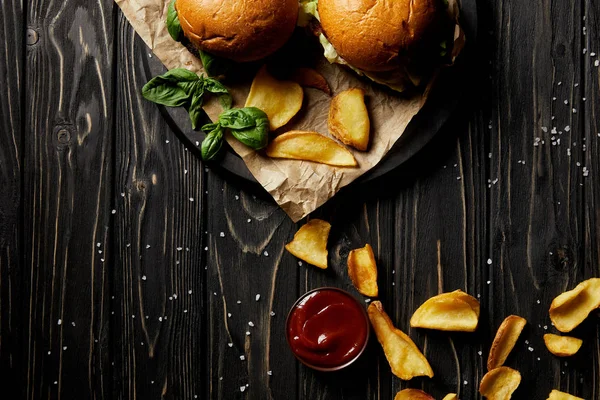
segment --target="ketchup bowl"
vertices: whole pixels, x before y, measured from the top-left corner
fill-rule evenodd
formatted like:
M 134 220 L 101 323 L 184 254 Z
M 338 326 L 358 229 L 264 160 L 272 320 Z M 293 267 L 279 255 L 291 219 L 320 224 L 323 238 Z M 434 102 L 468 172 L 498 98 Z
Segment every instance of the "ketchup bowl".
M 291 308 L 286 321 L 286 336 L 288 344 L 296 358 L 305 365 L 313 369 L 326 372 L 339 370 L 349 365 L 360 357 L 367 345 L 370 332 L 369 320 L 364 306 L 355 299 L 349 292 L 333 287 L 324 287 L 311 290 L 299 298 Z

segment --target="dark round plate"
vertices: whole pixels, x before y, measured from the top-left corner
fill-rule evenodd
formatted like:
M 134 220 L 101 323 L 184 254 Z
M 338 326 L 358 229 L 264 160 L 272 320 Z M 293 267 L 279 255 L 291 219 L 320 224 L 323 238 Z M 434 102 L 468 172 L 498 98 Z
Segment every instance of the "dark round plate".
M 475 46 L 477 33 L 477 0 L 459 0 L 461 12 L 461 25 L 465 32 L 466 38 L 466 45 L 454 66 L 444 70 L 429 97 L 425 105 L 409 124 L 404 133 L 380 163 L 356 181 L 364 183 L 371 181 L 397 168 L 417 153 L 430 141 L 446 122 L 456 109 L 464 92 L 461 88 L 464 84 L 466 65 Z M 200 151 L 199 145 L 204 137 L 204 133 L 192 130 L 187 112 L 181 108 L 168 108 L 159 106 L 162 114 L 167 122 L 186 146 L 200 158 Z M 216 166 L 237 178 L 256 184 L 257 182 L 240 157 L 229 148 Z M 145 62 L 145 70 L 148 80 L 152 77 L 161 73 L 165 69 L 161 65 Z

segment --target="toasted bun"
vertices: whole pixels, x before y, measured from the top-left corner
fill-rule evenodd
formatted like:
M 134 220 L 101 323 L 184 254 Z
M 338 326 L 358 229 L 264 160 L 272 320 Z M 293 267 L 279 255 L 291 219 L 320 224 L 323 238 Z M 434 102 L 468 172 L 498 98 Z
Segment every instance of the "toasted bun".
M 427 45 L 437 27 L 443 6 L 440 0 L 319 0 L 318 7 L 322 28 L 326 36 L 341 57 L 351 65 L 365 71 L 388 71 L 396 68 L 418 51 L 420 46 Z
M 241 62 L 253 61 L 266 57 L 280 48 L 289 38 L 294 30 L 298 15 L 298 0 L 176 0 L 175 5 L 184 34 L 194 46 L 211 54 Z

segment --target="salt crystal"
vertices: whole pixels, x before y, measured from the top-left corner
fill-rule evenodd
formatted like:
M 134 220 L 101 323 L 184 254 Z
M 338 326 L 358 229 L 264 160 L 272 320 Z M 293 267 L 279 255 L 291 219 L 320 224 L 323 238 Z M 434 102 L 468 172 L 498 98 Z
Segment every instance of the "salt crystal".
M 227 313 L 227 315 L 230 319 L 232 315 L 231 313 Z
M 60 319 L 59 318 L 57 324 L 60 325 L 62 324 L 62 320 Z
M 260 294 L 256 294 L 255 299 L 255 301 L 259 301 L 261 296 Z
M 268 257 L 269 255 L 269 253 L 265 250 L 263 254 L 265 254 L 263 255 Z
M 244 361 L 245 360 L 245 356 L 244 355 L 240 355 L 239 359 L 240 357 L 240 360 Z
M 224 232 L 220 232 L 220 237 L 225 237 L 225 233 Z
M 240 391 L 243 392 L 245 391 L 246 387 L 244 386 L 240 386 Z
M 600 66 L 600 60 L 595 60 L 594 65 L 596 67 Z
M 272 376 L 272 372 L 270 369 L 268 372 L 267 370 L 267 375 Z
M 270 314 L 271 317 L 275 316 L 275 312 L 271 311 Z
M 147 279 L 145 275 L 144 275 L 140 278 L 145 281 Z
M 246 336 L 250 336 L 251 334 L 251 332 L 250 331 L 246 331 Z
M 488 265 L 491 265 L 492 264 L 492 260 L 490 259 L 488 259 L 487 262 Z
M 228 345 L 230 348 L 233 347 L 233 343 L 229 342 L 231 343 L 228 343 Z
M 249 321 L 248 324 L 250 327 L 254 327 L 255 326 L 253 322 L 251 321 Z
M 189 200 L 191 202 L 195 201 L 193 200 L 195 199 L 190 197 Z
M 113 209 L 111 212 L 113 215 L 116 214 L 117 210 L 116 212 L 116 209 Z

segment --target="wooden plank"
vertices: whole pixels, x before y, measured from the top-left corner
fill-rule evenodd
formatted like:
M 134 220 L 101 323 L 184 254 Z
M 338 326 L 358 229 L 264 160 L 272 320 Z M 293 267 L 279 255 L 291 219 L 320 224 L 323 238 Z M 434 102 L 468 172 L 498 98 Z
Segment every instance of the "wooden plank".
M 599 59 L 600 49 L 600 8 L 596 1 L 584 1 L 583 14 L 585 18 L 583 24 L 586 28 L 586 34 L 582 38 L 583 46 L 587 48 L 586 55 L 582 57 L 582 85 L 584 89 L 580 95 L 582 104 L 581 108 L 584 113 L 582 130 L 584 141 L 577 155 L 581 158 L 581 176 L 579 180 L 582 185 L 584 201 L 583 211 L 584 215 L 583 237 L 584 258 L 579 273 L 579 278 L 600 277 L 600 140 L 600 98 L 598 89 L 600 84 L 600 63 Z M 582 387 L 578 388 L 579 396 L 585 398 L 600 398 L 600 329 L 600 323 L 596 317 L 596 323 L 588 323 L 585 327 L 585 338 L 584 347 L 580 350 L 585 360 L 581 365 L 579 378 L 584 380 Z M 571 381 L 561 381 L 561 386 L 564 390 L 571 389 L 576 382 Z
M 229 184 L 211 170 L 208 181 L 207 208 L 208 259 L 207 264 L 207 320 L 209 324 L 209 398 L 237 398 L 268 399 L 297 398 L 296 373 L 298 365 L 286 344 L 285 321 L 288 311 L 298 297 L 297 281 L 299 276 L 297 261 L 283 248 L 295 230 L 295 226 L 282 210 L 264 193 L 255 194 L 240 189 L 234 184 Z
M 111 91 L 113 61 L 113 2 L 109 0 L 93 1 L 68 0 L 59 2 L 27 2 L 27 23 L 38 40 L 27 47 L 25 104 L 29 107 L 24 124 L 27 140 L 23 142 L 25 171 L 23 191 L 24 242 L 23 287 L 27 294 L 21 311 L 24 316 L 24 385 L 27 399 L 56 398 L 107 398 L 110 385 L 108 343 L 108 289 L 111 260 L 109 241 L 111 218 L 111 161 L 113 100 Z
M 114 361 L 113 399 L 143 399 L 158 398 L 181 399 L 207 398 L 206 354 L 205 255 L 206 237 L 203 232 L 206 208 L 204 198 L 204 172 L 198 157 L 184 147 L 165 122 L 157 106 L 143 99 L 140 89 L 152 75 L 164 72 L 161 64 L 153 57 L 120 12 L 118 22 L 117 88 L 116 157 L 114 249 L 113 290 L 111 304 L 114 315 L 111 335 Z
M 544 397 L 554 388 L 559 388 L 584 398 L 591 398 L 591 372 L 598 361 L 591 351 L 583 351 L 588 354 L 568 361 L 551 356 L 543 344 L 542 335 L 553 331 L 548 314 L 549 304 L 556 295 L 592 275 L 592 269 L 585 267 L 586 254 L 593 250 L 585 246 L 584 228 L 585 224 L 584 203 L 585 197 L 581 164 L 585 115 L 582 92 L 586 79 L 582 67 L 590 57 L 582 52 L 586 40 L 583 29 L 582 2 L 570 3 L 545 1 L 526 4 L 502 1 L 494 4 L 496 38 L 494 46 L 497 50 L 493 57 L 495 94 L 489 132 L 491 158 L 489 178 L 493 180 L 490 195 L 489 257 L 492 261 L 485 274 L 490 283 L 485 297 L 490 318 L 486 322 L 491 333 L 509 313 L 515 313 L 527 318 L 529 325 L 508 364 L 522 371 L 523 380 L 516 397 Z
M 300 295 L 314 288 L 330 286 L 342 288 L 350 293 L 367 306 L 366 297 L 357 292 L 348 275 L 347 260 L 349 252 L 368 243 L 372 246 L 378 266 L 378 282 L 381 299 L 386 305 L 395 289 L 392 285 L 393 275 L 393 252 L 389 251 L 394 247 L 394 198 L 371 198 L 365 201 L 371 191 L 362 186 L 349 189 L 311 217 L 329 221 L 332 225 L 329 241 L 329 266 L 325 272 L 305 263 L 300 267 Z M 320 373 L 303 366 L 299 370 L 299 398 L 352 399 L 392 398 L 391 377 L 388 364 L 373 334 L 365 354 L 353 365 L 339 372 L 333 373 Z
M 6 392 L 21 393 L 22 383 L 22 322 L 21 303 L 22 299 L 21 282 L 22 276 L 20 251 L 22 246 L 20 241 L 21 233 L 20 212 L 23 142 L 22 116 L 23 92 L 24 16 L 22 2 L 14 0 L 0 3 L 0 20 L 2 24 L 4 40 L 0 41 L 0 75 L 4 77 L 4 94 L 0 100 L 0 185 L 5 193 L 0 198 L 0 311 L 0 374 L 7 385 Z

